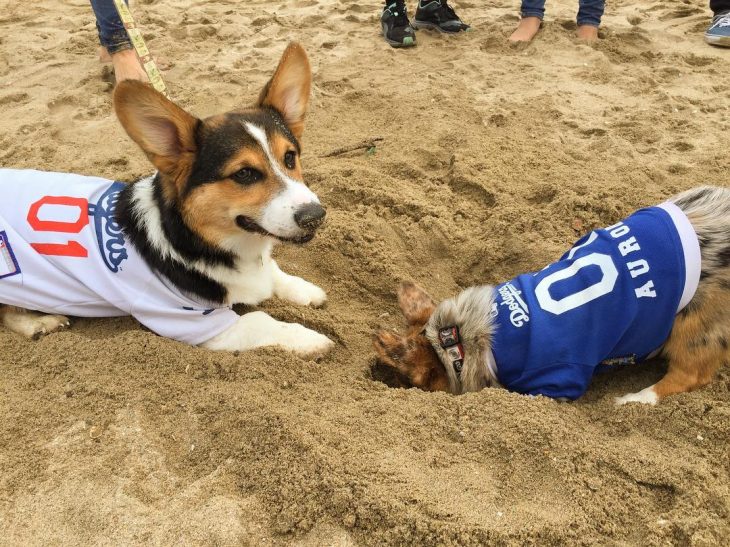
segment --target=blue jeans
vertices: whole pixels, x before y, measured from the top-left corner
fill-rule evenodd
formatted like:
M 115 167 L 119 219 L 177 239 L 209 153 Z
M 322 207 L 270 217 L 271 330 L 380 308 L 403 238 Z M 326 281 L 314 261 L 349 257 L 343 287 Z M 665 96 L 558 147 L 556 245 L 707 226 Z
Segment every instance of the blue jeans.
M 714 15 L 718 15 L 724 13 L 730 12 L 730 0 L 710 0 L 710 7 L 714 14 Z
M 577 21 L 578 25 L 600 26 L 601 18 L 604 12 L 605 4 L 605 0 L 579 0 L 579 8 L 577 16 Z M 545 0 L 522 0 L 521 11 L 522 17 L 537 17 L 543 20 Z
M 126 31 L 112 0 L 90 0 L 94 12 L 96 17 L 96 24 L 100 43 L 111 54 L 124 50 L 129 49 L 133 47 Z M 128 4 L 128 0 L 124 1 Z

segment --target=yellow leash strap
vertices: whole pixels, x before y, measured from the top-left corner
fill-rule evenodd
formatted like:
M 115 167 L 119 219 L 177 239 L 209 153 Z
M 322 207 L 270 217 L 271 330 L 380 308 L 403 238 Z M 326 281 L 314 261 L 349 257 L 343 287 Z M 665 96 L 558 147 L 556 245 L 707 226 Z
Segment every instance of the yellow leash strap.
M 151 54 L 146 45 L 141 33 L 137 27 L 130 11 L 124 0 L 114 0 L 114 4 L 127 32 L 131 42 L 153 87 L 158 91 L 169 97 L 168 92 L 159 70 Z

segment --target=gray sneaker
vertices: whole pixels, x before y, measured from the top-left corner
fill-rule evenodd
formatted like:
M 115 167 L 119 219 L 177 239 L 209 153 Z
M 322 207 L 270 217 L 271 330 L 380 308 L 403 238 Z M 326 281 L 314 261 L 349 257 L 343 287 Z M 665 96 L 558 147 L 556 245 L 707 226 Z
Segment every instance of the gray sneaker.
M 709 44 L 722 47 L 730 47 L 730 11 L 718 14 L 714 17 L 710 26 L 705 33 L 705 41 Z

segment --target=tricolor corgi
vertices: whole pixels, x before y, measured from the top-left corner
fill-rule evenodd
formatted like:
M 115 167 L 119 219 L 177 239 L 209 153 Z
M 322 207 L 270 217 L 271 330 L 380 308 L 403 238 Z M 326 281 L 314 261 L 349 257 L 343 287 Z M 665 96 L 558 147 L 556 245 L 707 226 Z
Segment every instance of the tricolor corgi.
M 613 226 L 589 233 L 558 261 L 537 272 L 520 275 L 500 285 L 472 287 L 437 305 L 423 290 L 408 282 L 399 288 L 399 302 L 409 328 L 405 336 L 381 330 L 374 338 L 378 364 L 393 372 L 399 385 L 460 394 L 494 386 L 525 394 L 572 400 L 584 395 L 596 370 L 635 363 L 660 354 L 669 362 L 665 376 L 654 385 L 616 399 L 617 405 L 633 402 L 655 404 L 665 396 L 694 390 L 710 383 L 719 367 L 730 358 L 730 188 L 702 187 L 685 192 L 660 205 L 641 210 Z
M 114 91 L 114 108 L 126 132 L 146 154 L 158 172 L 128 185 L 95 177 L 22 170 L 0 169 L 0 305 L 0 316 L 6 328 L 32 338 L 68 326 L 67 315 L 91 317 L 131 315 L 162 336 L 217 350 L 247 350 L 263 346 L 277 346 L 304 355 L 320 355 L 334 346 L 327 337 L 301 325 L 279 322 L 260 310 L 240 316 L 230 308 L 235 303 L 255 305 L 273 295 L 300 305 L 320 306 L 326 301 L 326 292 L 311 283 L 283 272 L 271 255 L 275 242 L 302 244 L 312 239 L 326 214 L 317 196 L 303 183 L 300 158 L 302 136 L 311 83 L 310 65 L 302 47 L 292 43 L 285 51 L 276 71 L 261 93 L 256 105 L 201 120 L 190 114 L 147 85 L 136 81 L 122 81 Z

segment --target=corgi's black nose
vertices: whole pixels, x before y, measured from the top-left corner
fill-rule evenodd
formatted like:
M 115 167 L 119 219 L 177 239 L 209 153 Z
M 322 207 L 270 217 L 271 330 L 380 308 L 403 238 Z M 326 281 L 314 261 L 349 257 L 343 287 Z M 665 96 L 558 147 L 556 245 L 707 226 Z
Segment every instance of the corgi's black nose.
M 294 213 L 294 219 L 297 225 L 301 228 L 309 231 L 313 231 L 318 228 L 325 218 L 326 211 L 319 203 L 313 202 L 302 206 Z

